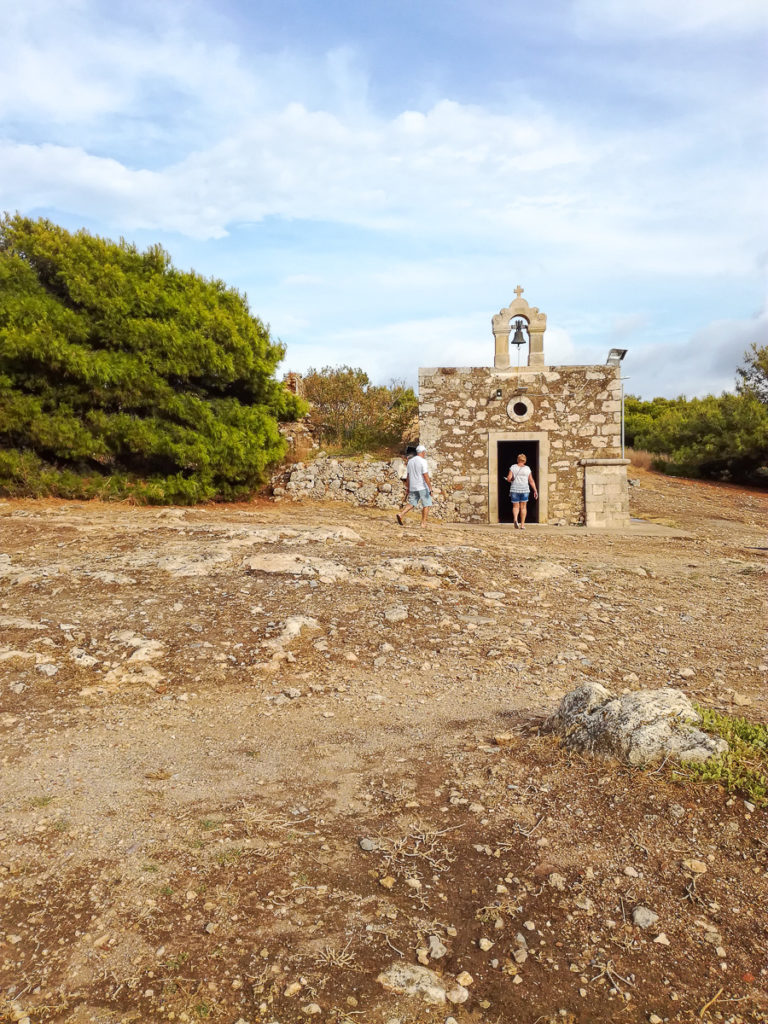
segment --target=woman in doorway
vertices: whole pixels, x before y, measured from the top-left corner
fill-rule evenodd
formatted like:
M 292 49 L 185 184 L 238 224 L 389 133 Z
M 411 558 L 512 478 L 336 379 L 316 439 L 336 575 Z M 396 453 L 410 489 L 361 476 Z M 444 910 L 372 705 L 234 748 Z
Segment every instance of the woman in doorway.
M 528 502 L 531 490 L 533 491 L 534 499 L 538 498 L 537 486 L 531 471 L 526 464 L 527 460 L 525 454 L 519 454 L 515 465 L 511 466 L 505 480 L 510 483 L 510 501 L 512 502 L 513 518 L 515 529 L 524 529 Z

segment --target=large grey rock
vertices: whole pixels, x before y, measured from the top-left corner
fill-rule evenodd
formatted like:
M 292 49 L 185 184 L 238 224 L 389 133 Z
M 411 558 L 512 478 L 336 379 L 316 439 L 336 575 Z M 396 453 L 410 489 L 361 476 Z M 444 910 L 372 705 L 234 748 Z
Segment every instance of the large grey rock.
M 701 718 L 681 690 L 667 688 L 658 690 L 632 692 L 617 697 L 599 683 L 588 683 L 566 695 L 555 714 L 547 721 L 546 728 L 562 736 L 567 746 L 583 751 L 611 756 L 635 765 L 651 763 L 667 757 L 684 760 L 701 762 L 729 750 L 725 740 L 709 736 L 694 726 Z

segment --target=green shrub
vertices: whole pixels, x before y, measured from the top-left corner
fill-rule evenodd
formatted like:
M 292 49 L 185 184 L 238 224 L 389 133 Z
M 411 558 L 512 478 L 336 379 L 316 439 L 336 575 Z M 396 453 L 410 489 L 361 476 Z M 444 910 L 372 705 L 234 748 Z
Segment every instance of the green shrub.
M 277 420 L 297 418 L 306 407 L 273 378 L 284 350 L 261 321 L 250 313 L 245 297 L 219 281 L 176 270 L 158 245 L 141 253 L 132 245 L 101 240 L 83 231 L 72 234 L 47 221 L 5 215 L 0 222 L 0 491 L 4 495 L 121 498 L 157 504 L 243 498 L 255 489 L 286 450 Z
M 701 728 L 727 740 L 730 750 L 726 753 L 702 763 L 684 762 L 681 766 L 687 777 L 718 782 L 730 792 L 739 792 L 757 805 L 763 807 L 768 806 L 768 727 L 696 705 L 696 709 L 701 716 Z

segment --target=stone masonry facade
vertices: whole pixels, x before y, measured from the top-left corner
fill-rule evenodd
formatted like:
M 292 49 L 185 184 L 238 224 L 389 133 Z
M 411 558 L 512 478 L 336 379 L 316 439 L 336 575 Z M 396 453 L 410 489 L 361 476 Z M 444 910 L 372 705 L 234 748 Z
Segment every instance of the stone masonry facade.
M 544 522 L 567 524 L 585 523 L 586 516 L 584 459 L 619 459 L 621 452 L 621 385 L 618 368 L 599 365 L 524 368 L 519 371 L 484 368 L 426 368 L 419 372 L 420 432 L 439 488 L 443 514 L 447 520 L 485 522 L 499 520 L 491 515 L 497 475 L 510 467 L 495 465 L 493 447 L 500 440 L 536 440 L 540 441 L 539 486 Z
M 629 524 L 626 467 L 622 454 L 622 413 L 621 350 L 612 350 L 611 365 L 547 366 L 543 347 L 547 316 L 522 298 L 523 289 L 518 285 L 515 299 L 491 319 L 494 342 L 494 367 L 444 367 L 419 370 L 419 412 L 420 440 L 425 444 L 446 520 L 496 523 L 508 520 L 508 491 L 501 482 L 521 450 L 536 469 L 539 496 L 537 514 L 541 523 L 621 527 Z M 527 364 L 520 366 L 522 346 L 527 346 Z M 517 350 L 517 367 L 510 355 L 510 347 Z

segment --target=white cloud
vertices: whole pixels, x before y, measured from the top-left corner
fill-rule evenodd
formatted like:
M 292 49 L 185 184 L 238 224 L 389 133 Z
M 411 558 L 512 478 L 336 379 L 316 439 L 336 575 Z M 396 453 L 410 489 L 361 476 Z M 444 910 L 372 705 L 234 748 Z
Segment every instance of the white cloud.
M 685 341 L 672 344 L 662 342 L 632 348 L 623 366 L 630 378 L 626 385 L 628 392 L 649 397 L 675 397 L 683 393 L 688 398 L 734 390 L 737 367 L 743 364 L 744 354 L 753 342 L 762 345 L 768 344 L 768 312 L 750 319 L 720 319 L 711 321 Z
M 100 0 L 0 0 L 5 42 L 0 74 L 0 206 L 83 219 L 105 234 L 184 235 L 190 250 L 210 256 L 211 273 L 236 265 L 238 281 L 264 308 L 298 364 L 359 363 L 383 381 L 418 363 L 483 365 L 493 358 L 488 318 L 518 278 L 557 296 L 578 280 L 572 317 L 551 324 L 546 339 L 548 362 L 601 362 L 608 347 L 629 339 L 635 374 L 651 388 L 676 387 L 666 345 L 655 351 L 641 342 L 665 301 L 651 294 L 685 288 L 688 303 L 713 286 L 739 285 L 742 299 L 753 290 L 765 230 L 763 82 L 748 62 L 712 63 L 707 75 L 699 43 L 759 30 L 768 8 L 763 0 L 645 0 L 576 0 L 541 52 L 556 74 L 555 48 L 573 28 L 609 44 L 580 79 L 592 95 L 542 100 L 511 88 L 505 103 L 489 89 L 487 106 L 442 98 L 421 109 L 375 109 L 362 52 L 346 45 L 321 52 L 305 39 L 267 53 L 234 36 L 210 4 L 137 1 L 118 10 Z M 728 364 L 728 385 L 744 346 L 735 355 L 715 329 L 687 342 L 679 324 L 692 315 L 668 300 L 677 318 L 675 350 L 697 393 L 726 378 L 723 368 L 697 356 L 697 346 Z M 279 270 L 258 252 L 262 237 L 293 221 L 313 222 L 311 252 L 279 242 Z M 316 253 L 326 226 L 348 238 L 332 254 Z M 679 48 L 679 61 L 661 53 L 647 41 L 660 38 Z M 357 330 L 331 331 L 330 323 L 366 323 Z M 638 42 L 652 58 L 651 67 L 638 59 Z M 238 231 L 238 248 L 227 249 L 227 233 Z M 415 94 L 436 94 L 429 82 Z
M 642 4 L 634 0 L 573 0 L 572 15 L 577 26 L 590 34 L 603 35 L 618 35 L 633 38 L 711 32 L 729 35 L 746 33 L 768 27 L 768 7 L 763 0 L 731 0 L 727 3 L 722 0 L 643 0 Z
M 626 269 L 709 274 L 744 272 L 752 258 L 740 239 L 745 228 L 754 228 L 760 190 L 758 168 L 741 171 L 738 193 L 718 194 L 715 179 L 703 168 L 680 195 L 676 167 L 650 163 L 638 132 L 629 140 L 602 137 L 550 117 L 526 121 L 443 100 L 425 113 L 405 113 L 385 121 L 369 114 L 362 125 L 294 103 L 272 113 L 245 119 L 226 137 L 161 170 L 133 169 L 115 159 L 92 155 L 76 147 L 6 143 L 0 144 L 0 185 L 21 209 L 56 206 L 68 210 L 85 209 L 124 230 L 142 228 L 177 232 L 198 238 L 221 238 L 232 224 L 262 221 L 266 216 L 342 223 L 375 230 L 411 232 L 424 239 L 481 240 L 507 238 L 521 249 L 548 253 L 552 259 L 578 257 L 582 265 L 621 261 Z

